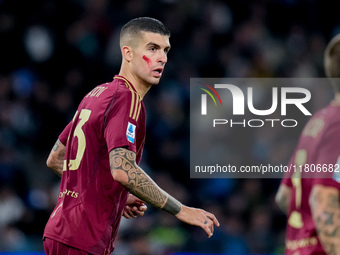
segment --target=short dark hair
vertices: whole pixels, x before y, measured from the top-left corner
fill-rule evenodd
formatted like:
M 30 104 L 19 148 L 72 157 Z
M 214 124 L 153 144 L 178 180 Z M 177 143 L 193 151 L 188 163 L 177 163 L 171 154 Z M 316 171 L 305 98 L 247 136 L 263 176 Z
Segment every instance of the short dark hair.
M 340 34 L 337 34 L 329 43 L 325 51 L 324 58 L 324 63 L 326 76 L 330 78 L 338 78 L 336 79 L 331 79 L 332 85 L 334 88 L 336 92 L 340 92 L 340 40 Z
M 122 28 L 120 34 L 120 38 L 128 34 L 138 36 L 140 32 L 150 32 L 159 34 L 170 37 L 170 30 L 160 21 L 154 18 L 148 17 L 140 17 L 133 19 L 126 23 Z

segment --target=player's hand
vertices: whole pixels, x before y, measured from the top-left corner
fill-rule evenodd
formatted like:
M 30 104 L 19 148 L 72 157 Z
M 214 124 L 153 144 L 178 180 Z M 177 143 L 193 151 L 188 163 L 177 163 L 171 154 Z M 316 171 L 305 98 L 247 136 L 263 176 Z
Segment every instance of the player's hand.
M 132 218 L 136 218 L 138 216 L 143 216 L 145 211 L 147 210 L 147 206 L 145 205 L 144 201 L 138 198 L 131 194 L 129 194 L 123 214 L 124 217 L 128 219 Z
M 198 226 L 202 228 L 207 234 L 209 238 L 213 235 L 214 230 L 214 226 L 220 226 L 220 225 L 214 214 L 205 211 L 201 209 L 194 208 L 185 206 L 183 205 L 180 212 L 176 215 L 177 218 L 182 221 L 188 224 Z

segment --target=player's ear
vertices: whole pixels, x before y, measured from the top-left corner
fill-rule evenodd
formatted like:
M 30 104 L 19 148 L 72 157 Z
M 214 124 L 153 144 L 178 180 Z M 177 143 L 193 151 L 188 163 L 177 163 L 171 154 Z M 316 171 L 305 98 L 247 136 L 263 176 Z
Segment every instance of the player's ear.
M 128 62 L 130 62 L 132 58 L 132 53 L 133 55 L 132 48 L 129 46 L 123 46 L 121 52 L 122 50 L 122 57 Z

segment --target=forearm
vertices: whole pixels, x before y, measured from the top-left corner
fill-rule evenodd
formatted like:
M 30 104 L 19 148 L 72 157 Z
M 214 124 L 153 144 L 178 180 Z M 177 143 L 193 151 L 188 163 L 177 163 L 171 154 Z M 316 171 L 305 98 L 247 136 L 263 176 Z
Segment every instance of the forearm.
M 182 204 L 159 187 L 135 162 L 135 155 L 133 152 L 123 148 L 117 148 L 110 152 L 110 166 L 112 175 L 114 179 L 121 183 L 128 191 L 144 201 L 154 206 L 164 210 L 174 215 L 175 215 L 181 210 Z
M 55 171 L 59 176 L 62 176 L 63 170 L 64 159 L 65 151 L 65 147 L 58 139 L 52 149 L 46 163 L 48 167 Z
M 310 200 L 310 204 L 313 218 L 320 241 L 324 249 L 328 255 L 333 255 L 340 254 L 340 208 L 338 191 L 334 188 L 328 187 L 324 187 L 320 185 L 315 185 L 319 187 L 314 187 L 311 194 Z
M 290 201 L 291 191 L 291 189 L 285 185 L 283 184 L 281 184 L 275 198 L 275 201 L 279 208 L 286 214 L 287 214 Z
M 50 168 L 60 177 L 62 176 L 63 170 L 63 165 L 59 164 L 59 162 L 56 162 L 52 163 L 52 164 Z

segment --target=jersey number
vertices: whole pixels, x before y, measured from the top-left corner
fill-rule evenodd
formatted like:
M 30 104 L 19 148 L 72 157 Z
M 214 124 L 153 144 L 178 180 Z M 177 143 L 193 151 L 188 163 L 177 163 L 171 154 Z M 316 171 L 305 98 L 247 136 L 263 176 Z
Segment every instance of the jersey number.
M 296 211 L 300 209 L 301 205 L 302 194 L 301 177 L 301 173 L 300 169 L 292 175 L 292 183 L 295 189 L 295 208 L 296 210 L 292 211 L 288 220 L 289 225 L 295 228 L 302 228 L 304 224 L 302 218 L 301 213 Z M 298 166 L 302 166 L 306 163 L 307 159 L 307 154 L 306 150 L 299 150 L 296 152 L 295 161 L 295 165 Z
M 85 151 L 86 145 L 86 140 L 85 135 L 82 129 L 83 125 L 88 121 L 91 113 L 91 110 L 86 109 L 82 109 L 79 115 L 79 120 L 80 120 L 75 129 L 74 133 L 74 137 L 77 137 L 78 141 L 78 146 L 76 156 L 76 158 L 72 160 L 69 160 L 69 170 L 77 170 L 79 167 Z M 66 171 L 66 165 L 67 163 L 65 159 L 64 162 L 64 169 L 62 170 Z M 74 122 L 78 112 L 78 111 L 77 111 L 73 120 Z

